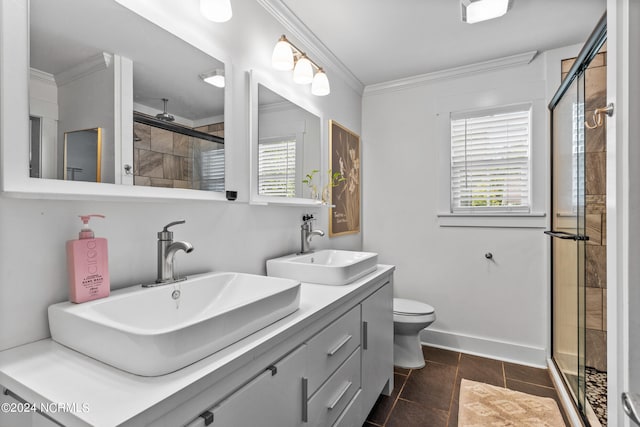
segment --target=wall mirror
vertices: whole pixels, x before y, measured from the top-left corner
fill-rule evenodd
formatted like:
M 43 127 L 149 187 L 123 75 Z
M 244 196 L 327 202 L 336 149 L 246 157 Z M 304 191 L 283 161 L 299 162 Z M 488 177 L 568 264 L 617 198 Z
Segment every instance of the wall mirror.
M 50 193 L 76 195 L 89 199 L 93 195 L 123 197 L 139 197 L 205 199 L 225 199 L 213 192 L 224 192 L 225 174 L 225 91 L 229 86 L 224 77 L 230 70 L 224 63 L 112 0 L 58 0 L 30 0 L 28 9 L 18 4 L 8 6 L 3 22 L 3 34 L 11 33 L 17 45 L 1 52 L 4 61 L 2 85 L 15 95 L 22 93 L 22 78 L 18 71 L 25 51 L 30 72 L 28 82 L 28 109 L 22 130 L 22 118 L 3 134 L 3 141 L 24 139 L 24 148 L 11 147 L 4 161 L 4 191 L 19 193 Z M 68 139 L 77 132 L 95 128 L 101 129 L 100 166 L 95 168 L 98 175 L 91 183 L 68 182 L 71 175 L 66 170 L 76 145 Z M 21 100 L 16 103 L 15 112 L 24 111 Z M 22 26 L 22 17 L 28 22 L 27 33 Z M 209 191 L 205 192 L 185 192 L 186 189 Z M 167 193 L 166 188 L 179 189 Z
M 100 128 L 89 129 L 66 132 L 64 136 L 63 172 L 64 176 L 64 180 L 75 181 L 100 182 L 101 178 L 102 129 Z
M 323 135 L 322 121 L 319 114 L 312 112 L 313 108 L 307 105 L 303 108 L 304 101 L 298 98 L 295 102 L 277 92 L 255 77 L 255 72 L 252 73 L 251 107 L 252 113 L 252 158 L 254 166 L 252 168 L 252 200 L 256 202 L 288 204 L 320 204 L 318 190 L 322 188 L 324 178 Z M 310 181 L 308 175 L 312 176 L 311 181 L 306 183 L 302 180 Z

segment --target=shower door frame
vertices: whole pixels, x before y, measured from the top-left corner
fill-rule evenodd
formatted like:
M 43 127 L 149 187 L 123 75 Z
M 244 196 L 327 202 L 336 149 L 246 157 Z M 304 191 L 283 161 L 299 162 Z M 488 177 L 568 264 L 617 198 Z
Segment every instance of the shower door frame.
M 550 111 L 550 139 L 551 143 L 550 152 L 551 187 L 550 196 L 550 210 L 553 216 L 555 212 L 554 147 L 554 109 L 567 93 L 577 78 L 577 99 L 581 98 L 579 86 L 582 78 L 583 89 L 582 93 L 584 97 L 584 74 L 591 61 L 595 58 L 607 37 L 607 16 L 605 12 L 584 45 L 571 68 L 550 102 L 548 107 Z M 580 392 L 580 375 L 578 371 L 578 396 L 574 394 L 571 387 L 567 382 L 564 371 L 560 367 L 554 356 L 555 328 L 555 322 L 554 309 L 555 305 L 554 296 L 554 244 L 550 241 L 550 258 L 551 308 L 550 312 L 551 316 L 551 359 L 557 371 L 561 373 L 560 377 L 566 390 L 572 398 L 572 402 L 574 406 L 586 425 L 589 425 L 586 414 L 585 402 L 586 387 Z M 583 244 L 588 237 L 581 235 L 579 215 L 584 213 L 578 208 L 576 226 L 576 233 L 574 239 L 578 245 Z M 578 281 L 578 305 L 582 304 L 582 311 L 578 306 L 578 316 L 585 316 L 585 297 L 579 298 L 580 286 Z M 576 274 L 580 275 L 579 269 L 584 267 L 584 259 L 581 264 L 577 259 Z M 580 334 L 580 318 L 575 332 Z M 554 237 L 554 230 L 544 232 Z M 550 226 L 554 228 L 554 221 L 552 217 Z M 580 364 L 580 354 L 577 354 L 578 364 Z M 580 337 L 578 337 L 578 349 L 580 346 Z M 583 327 L 585 319 L 581 319 Z M 586 355 L 582 354 L 583 362 Z M 584 232 L 584 222 L 581 230 Z M 584 347 L 584 335 L 582 338 Z M 580 251 L 576 248 L 578 255 Z

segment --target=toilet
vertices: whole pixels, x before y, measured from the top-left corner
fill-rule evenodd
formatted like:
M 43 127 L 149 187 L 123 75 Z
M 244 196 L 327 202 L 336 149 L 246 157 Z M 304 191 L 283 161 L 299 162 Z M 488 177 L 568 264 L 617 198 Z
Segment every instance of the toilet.
M 425 366 L 424 357 L 422 351 L 420 339 L 420 332 L 436 320 L 435 310 L 432 306 L 418 301 L 399 298 L 393 298 L 393 305 L 394 335 L 394 365 L 398 367 L 413 369 L 421 368 Z

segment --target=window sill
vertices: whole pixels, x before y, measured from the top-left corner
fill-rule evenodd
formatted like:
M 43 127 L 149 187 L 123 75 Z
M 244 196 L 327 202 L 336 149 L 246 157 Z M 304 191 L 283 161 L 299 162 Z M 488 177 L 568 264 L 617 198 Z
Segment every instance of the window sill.
M 472 214 L 448 213 L 441 213 L 437 214 L 438 220 L 439 227 L 474 227 L 497 228 L 545 228 L 547 225 L 546 213 L 542 212 L 536 213 L 476 213 Z

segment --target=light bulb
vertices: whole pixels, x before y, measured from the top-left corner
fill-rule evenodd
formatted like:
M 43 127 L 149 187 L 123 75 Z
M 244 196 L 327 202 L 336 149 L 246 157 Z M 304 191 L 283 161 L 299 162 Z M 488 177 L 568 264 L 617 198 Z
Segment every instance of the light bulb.
M 225 22 L 230 20 L 232 16 L 232 10 L 230 0 L 200 0 L 200 10 L 203 16 L 211 21 L 220 23 Z
M 313 78 L 311 92 L 313 95 L 320 96 L 324 96 L 330 94 L 330 87 L 328 79 L 325 72 L 320 68 Z
M 297 62 L 294 69 L 293 75 L 293 79 L 295 83 L 302 84 L 310 84 L 313 80 L 313 71 L 312 64 L 306 56 L 302 56 Z
M 272 56 L 272 65 L 275 69 L 282 70 L 292 70 L 294 67 L 294 59 L 292 50 L 290 45 L 283 36 L 277 43 L 274 48 Z

